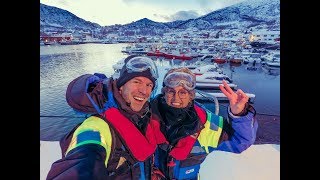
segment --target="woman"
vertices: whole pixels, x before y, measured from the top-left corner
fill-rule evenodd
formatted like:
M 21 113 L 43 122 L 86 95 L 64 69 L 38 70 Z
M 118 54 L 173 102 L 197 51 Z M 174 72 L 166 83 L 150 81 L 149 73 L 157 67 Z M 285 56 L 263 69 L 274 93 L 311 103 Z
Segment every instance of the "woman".
M 195 75 L 187 68 L 183 67 L 169 70 L 164 77 L 162 92 L 152 100 L 151 105 L 153 119 L 159 120 L 161 134 L 157 136 L 158 142 L 162 142 L 158 147 L 155 154 L 153 175 L 154 179 L 198 179 L 200 166 L 210 152 L 218 150 L 236 153 L 241 153 L 253 144 L 255 140 L 258 125 L 255 119 L 255 110 L 248 102 L 248 96 L 240 89 L 235 92 L 231 89 L 225 81 L 219 86 L 230 102 L 228 109 L 228 120 L 225 119 L 212 113 L 200 104 L 194 101 L 195 97 Z

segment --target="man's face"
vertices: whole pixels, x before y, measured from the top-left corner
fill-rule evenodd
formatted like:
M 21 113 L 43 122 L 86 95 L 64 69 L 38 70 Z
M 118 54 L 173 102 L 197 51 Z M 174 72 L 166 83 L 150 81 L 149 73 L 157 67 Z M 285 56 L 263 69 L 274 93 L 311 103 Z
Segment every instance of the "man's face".
M 137 112 L 141 110 L 143 106 L 149 98 L 151 94 L 153 86 L 154 86 L 153 82 L 149 79 L 145 77 L 140 76 L 136 77 L 135 77 L 127 82 L 122 86 L 120 88 L 120 93 L 126 102 L 130 104 L 129 106 L 130 106 L 133 111 Z

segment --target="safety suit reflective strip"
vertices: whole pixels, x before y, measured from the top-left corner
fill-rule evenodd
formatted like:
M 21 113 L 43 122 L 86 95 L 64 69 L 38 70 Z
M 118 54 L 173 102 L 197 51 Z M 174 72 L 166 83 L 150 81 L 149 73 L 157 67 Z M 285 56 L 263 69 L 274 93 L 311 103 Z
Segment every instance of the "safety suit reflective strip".
M 67 155 L 70 150 L 71 150 L 82 145 L 87 144 L 98 144 L 104 147 L 106 151 L 106 155 L 105 166 L 107 167 L 108 160 L 110 156 L 112 141 L 112 136 L 110 131 L 109 126 L 104 120 L 100 118 L 95 116 L 88 117 L 75 131 L 72 138 L 72 139 L 66 152 Z
M 210 153 L 209 148 L 209 147 L 216 148 L 218 144 L 219 138 L 221 135 L 222 130 L 223 126 L 223 118 L 220 116 L 218 116 L 207 111 L 207 120 L 205 124 L 203 125 L 205 126 L 204 129 L 202 129 L 198 137 L 198 141 L 202 147 L 206 150 L 206 153 Z

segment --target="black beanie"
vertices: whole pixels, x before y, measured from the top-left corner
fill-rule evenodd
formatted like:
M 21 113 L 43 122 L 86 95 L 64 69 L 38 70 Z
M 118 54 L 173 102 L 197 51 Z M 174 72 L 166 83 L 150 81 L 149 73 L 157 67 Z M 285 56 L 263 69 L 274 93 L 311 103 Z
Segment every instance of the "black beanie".
M 155 82 L 156 80 L 152 75 L 149 69 L 146 70 L 141 72 L 130 72 L 130 73 L 127 71 L 126 64 L 129 60 L 135 57 L 137 57 L 137 55 L 130 55 L 132 56 L 128 56 L 124 61 L 125 63 L 120 71 L 120 74 L 116 84 L 117 86 L 117 88 L 119 88 L 125 84 L 127 82 L 133 78 L 136 77 L 140 76 L 145 77 L 151 80 L 155 86 Z

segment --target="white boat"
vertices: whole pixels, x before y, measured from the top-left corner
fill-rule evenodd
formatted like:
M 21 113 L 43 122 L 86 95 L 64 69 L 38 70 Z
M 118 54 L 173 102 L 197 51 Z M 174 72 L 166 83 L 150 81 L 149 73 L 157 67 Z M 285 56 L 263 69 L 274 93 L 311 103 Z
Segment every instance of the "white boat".
M 56 41 L 44 41 L 44 45 L 60 45 L 60 43 Z
M 270 67 L 280 67 L 280 51 L 276 50 L 278 51 L 270 51 L 268 54 L 261 56 L 261 59 L 265 62 L 261 63 L 264 65 L 264 64 L 269 66 Z
M 211 64 L 211 62 L 201 61 L 202 60 L 198 60 L 196 61 L 191 63 L 187 63 L 187 61 L 183 61 L 181 62 L 181 66 L 186 67 L 191 70 L 193 71 L 195 69 L 202 66 L 206 65 Z
M 219 85 L 222 83 L 218 84 L 220 83 L 206 83 L 196 82 L 196 89 L 219 89 Z M 232 88 L 236 88 L 237 86 L 237 85 L 232 83 L 228 83 L 228 85 Z
M 274 51 L 268 51 L 270 52 L 266 54 L 261 56 L 261 60 L 265 61 L 269 61 L 278 60 L 280 61 L 280 51 L 278 50 Z
M 120 59 L 117 63 L 112 66 L 112 67 L 114 70 L 114 74 L 111 76 L 115 79 L 119 77 L 120 70 L 122 69 L 122 66 L 123 68 L 125 58 L 121 58 L 123 59 Z
M 262 68 L 262 69 L 265 73 L 269 75 L 276 76 L 280 75 L 280 67 L 272 67 L 267 65 L 263 65 Z
M 262 59 L 261 61 L 261 54 L 259 53 L 247 53 L 242 55 L 244 64 L 251 63 L 255 63 L 253 64 L 257 63 L 261 63 Z
M 201 75 L 208 72 L 215 72 L 222 73 L 222 71 L 220 67 L 219 67 L 217 63 L 211 63 L 213 64 L 209 64 L 202 66 L 198 67 L 192 70 L 193 73 L 197 75 Z
M 205 61 L 207 59 L 211 60 L 216 56 L 212 54 L 206 54 L 202 56 L 199 60 L 201 61 Z
M 280 61 L 267 61 L 264 63 L 270 67 L 280 67 Z
M 226 75 L 222 73 L 214 72 L 206 72 L 206 73 L 199 75 L 196 76 L 196 82 L 203 83 L 209 83 L 218 84 L 222 84 L 223 79 L 224 80 L 228 82 L 226 83 L 232 83 L 232 80 Z
M 121 52 L 123 53 L 132 54 L 147 54 L 148 51 L 146 51 L 144 46 L 137 44 L 133 45 L 130 45 L 122 48 Z

